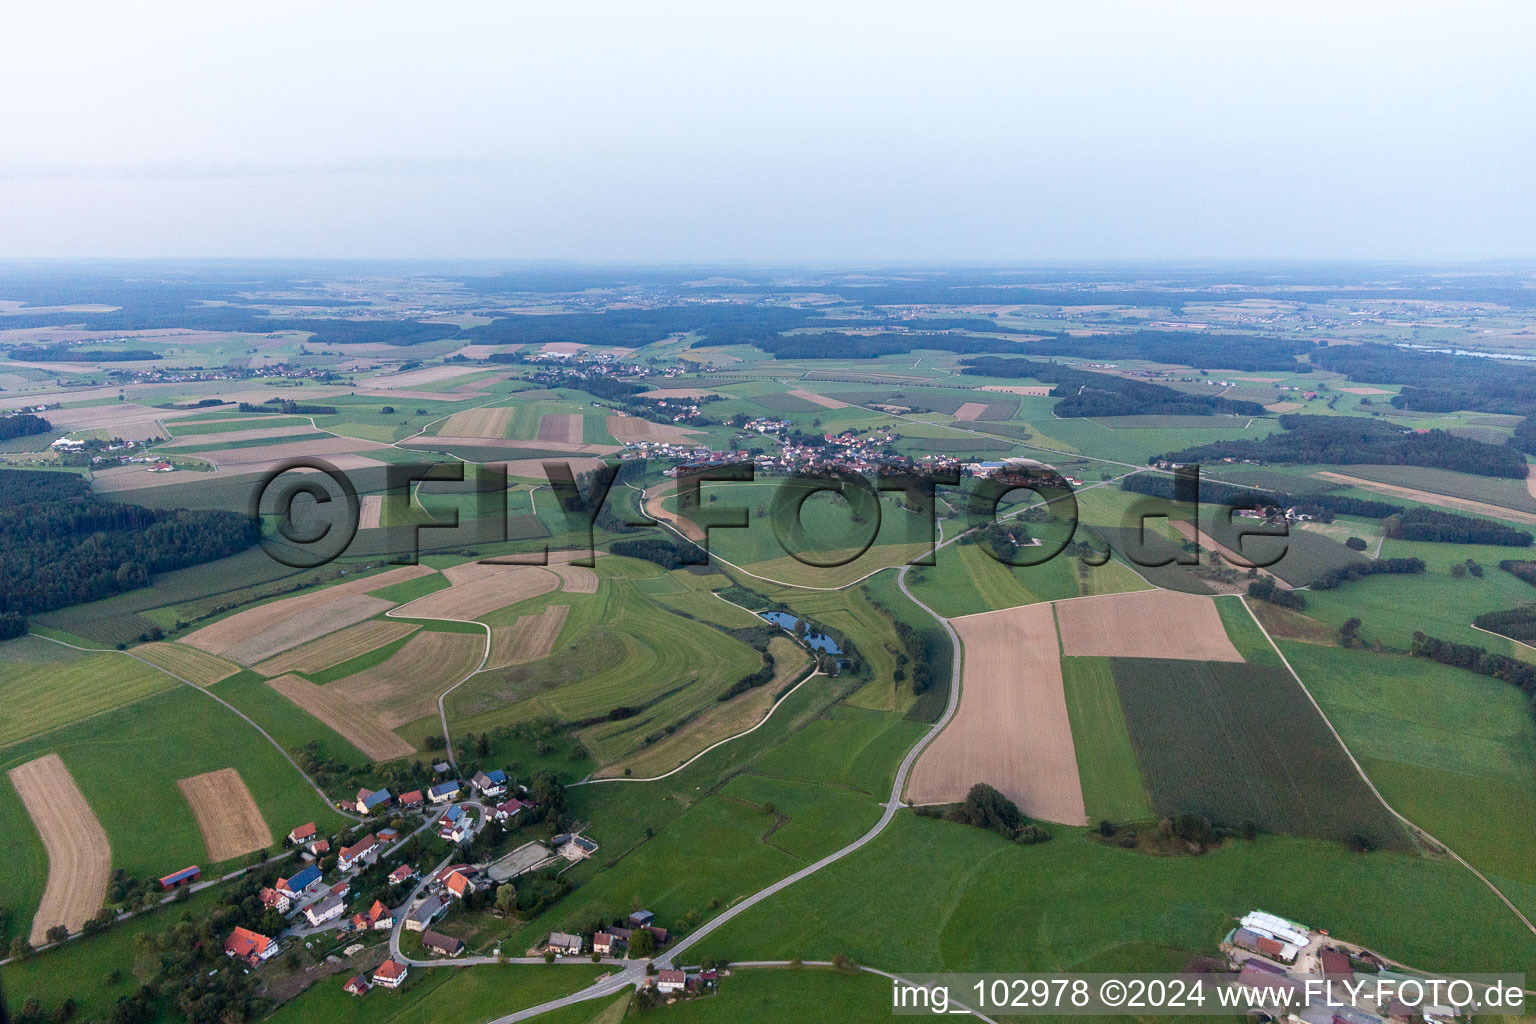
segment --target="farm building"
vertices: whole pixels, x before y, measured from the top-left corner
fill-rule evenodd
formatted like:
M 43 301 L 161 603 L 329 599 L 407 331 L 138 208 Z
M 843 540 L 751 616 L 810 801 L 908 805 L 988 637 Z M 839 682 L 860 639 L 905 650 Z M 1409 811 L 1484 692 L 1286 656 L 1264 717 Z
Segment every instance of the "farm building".
M 417 905 L 407 916 L 405 924 L 406 930 L 420 932 L 425 930 L 426 926 L 444 913 L 446 906 L 438 896 L 431 896 Z
M 344 991 L 355 996 L 361 996 L 366 994 L 371 987 L 371 983 L 364 974 L 359 974 L 349 979 L 344 986 Z
M 432 952 L 447 956 L 456 956 L 463 952 L 464 946 L 463 942 L 455 937 L 445 935 L 430 929 L 423 931 L 421 938 L 424 947 Z
M 456 780 L 450 780 L 431 786 L 428 791 L 428 797 L 431 803 L 442 803 L 449 802 L 457 798 L 462 785 Z
M 342 847 L 338 854 L 337 867 L 343 871 L 349 870 L 355 864 L 369 862 L 376 856 L 380 845 L 375 835 L 369 834 L 357 843 L 349 847 Z
M 392 989 L 397 988 L 404 982 L 408 972 L 408 965 L 390 959 L 381 964 L 375 971 L 372 979 L 374 984 Z
M 310 822 L 294 828 L 288 835 L 289 842 L 295 846 L 305 844 L 317 838 L 317 827 L 315 822 Z
M 224 950 L 227 956 L 241 960 L 253 968 L 275 955 L 279 950 L 277 943 L 266 936 L 242 927 L 236 927 L 226 939 L 224 945 Z
M 676 993 L 683 990 L 686 986 L 686 977 L 685 972 L 678 970 L 662 970 L 656 976 L 656 987 L 658 992 L 664 994 Z
M 355 801 L 356 809 L 359 814 L 369 814 L 388 805 L 392 798 L 387 788 L 376 791 L 372 791 L 365 788 L 359 790 Z
M 1319 958 L 1322 974 L 1326 976 L 1347 978 L 1351 978 L 1354 974 L 1350 958 L 1346 953 L 1331 948 L 1320 950 Z
M 398 830 L 386 827 L 378 831 L 376 835 L 380 843 L 387 844 L 392 843 L 399 839 L 400 834 Z
M 647 910 L 639 910 L 629 915 L 627 924 L 632 928 L 642 928 L 651 924 L 654 920 L 654 914 Z
M 422 791 L 418 789 L 410 791 L 401 795 L 398 802 L 401 808 L 407 810 L 412 810 L 421 807 L 424 803 Z
M 306 919 L 312 927 L 317 927 L 327 922 L 337 919 L 345 912 L 345 902 L 338 896 L 332 895 L 305 908 L 304 915 Z
M 578 955 L 582 952 L 584 943 L 580 936 L 561 932 L 551 932 L 547 946 L 558 954 L 571 955 Z
M 259 894 L 259 898 L 263 905 L 281 914 L 285 914 L 292 908 L 292 901 L 288 895 L 273 888 L 263 887 Z
M 194 883 L 199 879 L 201 872 L 199 866 L 190 866 L 161 878 L 159 882 L 163 889 L 169 890 Z
M 322 876 L 319 868 L 311 864 L 288 879 L 279 879 L 276 888 L 292 899 L 297 900 L 304 895 L 306 891 L 320 882 Z

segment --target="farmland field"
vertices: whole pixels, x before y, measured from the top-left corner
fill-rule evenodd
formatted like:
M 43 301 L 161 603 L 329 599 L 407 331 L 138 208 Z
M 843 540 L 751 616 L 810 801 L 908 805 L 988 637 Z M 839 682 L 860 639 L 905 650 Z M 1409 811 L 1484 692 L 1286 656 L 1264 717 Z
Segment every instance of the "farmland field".
M 132 653 L 135 657 L 149 662 L 199 686 L 209 686 L 240 671 L 240 666 L 195 648 L 171 643 L 150 643 L 133 648 Z
M 1065 699 L 1054 618 L 1050 605 L 1034 605 L 951 620 L 964 650 L 961 706 L 950 724 L 923 751 L 912 771 L 906 794 L 913 804 L 960 802 L 975 783 L 987 783 L 1009 797 L 1030 817 L 1079 825 L 1087 822 L 1070 717 Z
M 1062 657 L 1061 667 L 1087 817 L 1091 821 L 1108 820 L 1116 822 L 1149 820 L 1153 816 L 1126 724 L 1108 658 Z
M 406 637 L 421 627 L 417 624 L 387 620 L 367 620 L 287 651 L 254 666 L 257 672 L 269 676 L 293 672 L 312 674 L 339 664 Z
M 1404 847 L 1407 838 L 1365 785 L 1299 687 L 1283 668 L 1219 662 L 1175 662 L 1144 659 L 1113 659 L 1112 669 L 1131 737 L 1154 810 L 1163 816 L 1189 811 L 1233 827 L 1250 820 L 1265 830 L 1340 840 L 1359 834 L 1369 836 L 1375 846 Z M 1308 751 L 1306 758 L 1295 757 L 1294 751 Z
M 331 729 L 371 760 L 383 761 L 406 756 L 416 751 L 412 745 L 385 726 L 377 712 L 333 689 L 316 685 L 296 675 L 285 675 L 267 680 L 267 685 Z
M 195 862 L 211 868 L 195 819 L 175 781 L 237 764 L 265 820 L 282 833 L 305 820 L 339 822 L 322 800 L 264 738 L 201 692 L 179 686 L 128 707 L 111 711 L 0 751 L 0 767 L 9 768 L 51 749 L 60 755 L 106 830 L 113 849 L 113 866 L 142 877 L 154 877 Z M 153 829 L 143 827 L 147 819 L 156 822 Z M 133 764 L 134 771 L 123 771 L 123 764 Z
M 1422 659 L 1282 641 L 1282 650 L 1390 804 L 1489 875 L 1536 885 L 1536 865 L 1529 855 L 1528 840 L 1536 826 L 1536 724 L 1519 692 L 1506 683 Z
M 141 700 L 152 694 L 181 685 L 161 671 L 115 653 L 101 653 L 65 661 L 30 664 L 7 664 L 0 676 L 0 702 L 8 711 L 0 720 L 0 752 L 10 745 L 29 737 Z
M 327 684 L 325 688 L 362 707 L 368 708 L 386 728 L 394 728 L 429 714 L 435 709 L 439 694 L 477 668 L 485 652 L 484 637 L 478 634 L 422 631 L 411 637 L 400 650 L 387 660 L 362 672 Z
M 1195 952 L 1205 953 L 1235 918 L 1259 906 L 1363 943 L 1410 964 L 1436 964 L 1442 970 L 1530 969 L 1536 962 L 1536 940 L 1471 873 L 1452 862 L 1383 851 L 1363 858 L 1338 844 L 1276 836 L 1227 846 L 1199 857 L 1151 857 L 1090 841 L 1078 830 L 1061 829 L 1051 842 L 1025 847 L 965 826 L 900 813 L 890 828 L 864 849 L 764 901 L 761 914 L 745 915 L 718 930 L 689 953 L 747 959 L 829 959 L 838 953 L 869 964 L 902 964 L 904 970 L 1043 971 L 1181 970 Z M 1030 927 L 1020 927 L 1020 913 L 1026 911 Z
M 222 862 L 259 850 L 264 850 L 272 844 L 272 834 L 237 769 L 226 768 L 179 780 L 177 784 L 195 815 L 210 860 Z
M 1166 590 L 1149 590 L 1133 593 L 1103 596 L 1059 602 L 1055 605 L 1063 653 L 1070 656 L 1178 659 L 1239 662 L 1243 660 L 1228 638 L 1219 613 L 1212 599 Z
M 51 753 L 9 770 L 9 781 L 23 801 L 47 850 L 49 869 L 48 882 L 32 924 L 30 938 L 34 946 L 43 944 L 48 929 L 59 924 L 76 933 L 101 906 L 105 896 L 112 853 L 106 834 L 60 757 Z

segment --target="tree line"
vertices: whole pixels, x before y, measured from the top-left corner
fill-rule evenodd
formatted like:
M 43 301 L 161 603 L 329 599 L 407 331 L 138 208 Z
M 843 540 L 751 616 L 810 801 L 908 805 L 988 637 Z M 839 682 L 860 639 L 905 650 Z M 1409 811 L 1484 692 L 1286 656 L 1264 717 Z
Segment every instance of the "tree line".
M 1442 543 L 1475 544 L 1516 547 L 1529 547 L 1532 542 L 1532 534 L 1492 520 L 1456 514 L 1424 507 L 1413 507 L 1388 518 L 1383 525 L 1386 536 L 1399 539 Z
M 0 417 L 0 440 L 5 440 L 49 432 L 53 429 L 51 422 L 45 418 L 28 413 Z
M 1420 631 L 1414 631 L 1409 653 L 1416 657 L 1423 657 L 1447 665 L 1465 669 L 1487 676 L 1500 679 L 1518 688 L 1529 698 L 1536 699 L 1536 667 L 1519 660 L 1491 652 L 1480 646 L 1461 644 L 1426 635 Z
M 1336 588 L 1344 583 L 1376 574 L 1422 574 L 1427 570 L 1423 559 L 1413 558 L 1392 558 L 1355 562 L 1326 570 L 1311 582 L 1310 587 L 1315 590 L 1327 590 Z
M 1050 394 L 1060 399 L 1053 408 L 1057 416 L 1069 418 L 1134 415 L 1264 415 L 1265 409 L 1258 403 L 1183 392 L 1171 387 L 1022 358 L 983 357 L 967 361 L 961 372 L 970 375 L 1010 379 L 1030 378 L 1055 385 Z
M 1287 414 L 1278 419 L 1283 431 L 1258 440 L 1225 440 L 1195 446 L 1160 456 L 1162 460 L 1184 463 L 1206 463 L 1228 459 L 1280 464 L 1401 465 L 1443 469 L 1485 476 L 1524 480 L 1528 467 L 1521 450 L 1510 444 L 1489 444 L 1436 429 L 1420 433 L 1383 421 L 1358 417 Z
M 1323 522 L 1331 522 L 1336 515 L 1346 515 L 1364 518 L 1382 519 L 1403 512 L 1405 507 L 1390 503 L 1342 495 L 1322 494 L 1294 494 L 1276 491 L 1263 491 L 1202 479 L 1199 485 L 1199 500 L 1238 509 L 1258 509 L 1277 513 L 1294 507 L 1299 513 L 1311 515 Z M 1120 485 L 1122 490 L 1175 500 L 1174 477 L 1147 473 L 1138 473 L 1123 478 Z

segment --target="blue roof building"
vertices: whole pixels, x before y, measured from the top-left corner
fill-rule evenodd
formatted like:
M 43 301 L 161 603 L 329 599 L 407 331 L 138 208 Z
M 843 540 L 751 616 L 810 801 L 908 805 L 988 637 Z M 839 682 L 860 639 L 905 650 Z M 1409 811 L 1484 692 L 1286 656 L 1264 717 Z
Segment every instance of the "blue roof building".
M 318 866 L 310 865 L 279 885 L 283 891 L 291 896 L 296 896 L 321 879 L 322 874 Z

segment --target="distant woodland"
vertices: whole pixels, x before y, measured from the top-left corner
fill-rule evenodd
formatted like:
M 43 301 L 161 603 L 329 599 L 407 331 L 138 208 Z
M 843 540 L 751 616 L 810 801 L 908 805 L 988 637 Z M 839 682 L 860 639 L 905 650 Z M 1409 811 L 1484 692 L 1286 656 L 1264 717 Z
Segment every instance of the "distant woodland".
M 1525 479 L 1528 467 L 1520 450 L 1509 444 L 1491 445 L 1436 429 L 1420 433 L 1386 422 L 1362 417 L 1285 415 L 1278 418 L 1283 431 L 1259 440 L 1218 441 L 1168 453 L 1161 458 L 1176 462 L 1206 463 L 1229 459 L 1282 464 L 1359 464 L 1416 466 L 1445 469 L 1485 476 Z
M 1053 408 L 1060 417 L 1093 417 L 1154 414 L 1159 415 L 1262 415 L 1266 410 L 1258 403 L 1187 393 L 1162 385 L 1022 358 L 984 357 L 967 361 L 963 374 L 1012 379 L 1028 378 L 1054 384 L 1051 395 L 1061 399 Z

